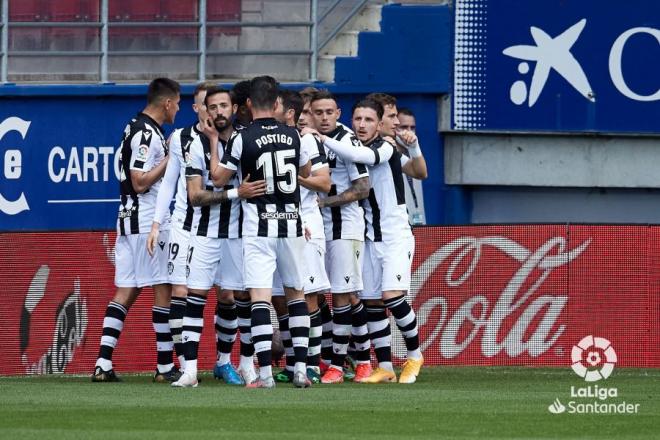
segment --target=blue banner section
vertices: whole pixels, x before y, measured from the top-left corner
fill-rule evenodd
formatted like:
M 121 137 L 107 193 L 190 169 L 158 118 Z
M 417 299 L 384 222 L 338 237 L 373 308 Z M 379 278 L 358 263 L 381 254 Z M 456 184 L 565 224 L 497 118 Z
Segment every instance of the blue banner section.
M 555 131 L 645 133 L 660 133 L 658 118 L 660 111 L 660 2 L 641 0 L 622 2 L 614 0 L 538 0 L 534 1 L 508 0 L 455 0 L 455 45 L 453 127 L 460 130 Z
M 0 231 L 85 230 L 114 230 L 119 205 L 118 150 L 125 125 L 145 104 L 146 86 L 0 86 Z M 414 94 L 399 96 L 400 107 L 409 107 L 418 115 L 417 122 L 421 144 L 427 154 L 430 178 L 425 183 L 425 192 L 430 199 L 427 204 L 427 223 L 441 223 L 443 204 L 437 202 L 442 186 L 442 151 L 436 127 L 437 108 L 435 95 Z M 187 126 L 197 120 L 192 110 L 191 86 L 184 86 L 180 113 L 176 116 L 175 127 Z M 342 120 L 350 125 L 350 109 L 354 100 L 364 95 L 342 94 L 339 90 L 338 99 L 343 110 Z M 173 126 L 164 126 L 167 134 L 173 130 Z

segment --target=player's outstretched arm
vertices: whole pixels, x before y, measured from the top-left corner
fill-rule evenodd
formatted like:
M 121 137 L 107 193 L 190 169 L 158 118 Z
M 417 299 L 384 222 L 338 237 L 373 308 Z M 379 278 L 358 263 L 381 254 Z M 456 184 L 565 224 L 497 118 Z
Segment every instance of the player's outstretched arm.
M 330 191 L 331 185 L 331 179 L 329 169 L 326 165 L 325 167 L 313 171 L 311 176 L 307 178 L 300 176 L 298 178 L 299 184 L 312 191 L 328 193 Z
M 356 146 L 341 142 L 324 135 L 313 129 L 307 127 L 302 130 L 303 134 L 311 133 L 318 137 L 322 144 L 334 152 L 343 159 L 356 163 L 368 165 L 374 165 L 378 163 L 382 160 L 376 152 L 369 148 L 354 148 Z
M 404 130 L 397 135 L 397 143 L 407 149 L 410 157 L 410 160 L 403 165 L 402 170 L 405 174 L 413 178 L 423 180 L 428 177 L 427 165 L 420 148 L 416 134 L 409 130 Z
M 367 198 L 369 196 L 370 188 L 369 177 L 363 177 L 352 181 L 352 186 L 345 191 L 337 195 L 328 197 L 319 201 L 320 208 L 341 206 L 349 203 Z

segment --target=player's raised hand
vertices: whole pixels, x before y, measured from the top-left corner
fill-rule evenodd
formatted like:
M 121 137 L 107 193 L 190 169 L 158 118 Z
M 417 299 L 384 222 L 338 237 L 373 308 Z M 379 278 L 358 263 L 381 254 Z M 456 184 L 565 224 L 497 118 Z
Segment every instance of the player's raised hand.
M 215 138 L 217 139 L 219 136 L 219 134 L 211 117 L 207 117 L 204 124 L 202 124 L 202 130 L 205 135 L 210 139 Z
M 401 145 L 407 148 L 413 145 L 417 144 L 418 139 L 416 135 L 413 131 L 409 130 L 403 130 L 397 133 L 397 139 Z
M 247 174 L 238 189 L 238 193 L 239 197 L 243 199 L 247 199 L 263 195 L 266 191 L 266 181 L 264 180 L 250 181 L 250 174 Z
M 147 238 L 146 245 L 147 250 L 149 255 L 153 257 L 156 245 L 158 241 L 159 233 L 159 224 L 155 222 L 152 225 L 151 230 Z

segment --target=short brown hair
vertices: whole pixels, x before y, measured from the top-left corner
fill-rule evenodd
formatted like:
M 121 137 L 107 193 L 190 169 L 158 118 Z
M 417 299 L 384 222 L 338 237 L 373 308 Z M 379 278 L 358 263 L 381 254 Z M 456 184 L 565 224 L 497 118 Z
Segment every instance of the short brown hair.
M 372 93 L 367 95 L 365 99 L 373 100 L 378 102 L 384 107 L 388 105 L 395 106 L 397 105 L 397 101 L 395 97 L 384 93 Z
M 208 90 L 213 87 L 217 87 L 215 86 L 217 85 L 211 82 L 202 82 L 198 84 L 197 84 L 193 92 L 193 97 L 197 96 L 200 92 L 204 91 L 208 91 Z
M 313 95 L 319 92 L 319 89 L 309 86 L 303 89 L 299 92 L 302 98 L 304 103 L 306 104 L 311 102 Z

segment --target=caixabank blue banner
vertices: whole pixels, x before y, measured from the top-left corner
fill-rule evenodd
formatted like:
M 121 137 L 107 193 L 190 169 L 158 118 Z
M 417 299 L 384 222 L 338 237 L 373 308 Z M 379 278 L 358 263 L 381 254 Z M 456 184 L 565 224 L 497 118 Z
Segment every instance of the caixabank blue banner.
M 106 231 L 115 229 L 119 200 L 119 147 L 126 124 L 146 105 L 146 85 L 73 85 L 33 86 L 22 85 L 18 86 L 0 86 L 0 231 Z M 436 166 L 433 176 L 437 186 L 442 180 L 440 160 L 441 154 L 436 128 L 437 114 L 436 95 L 409 94 L 401 96 L 400 106 L 412 109 L 417 115 L 418 133 L 428 161 Z M 182 101 L 174 125 L 164 126 L 167 135 L 175 128 L 187 126 L 198 120 L 192 109 L 192 84 L 182 87 Z M 337 92 L 340 107 L 344 109 L 342 122 L 350 124 L 350 108 L 363 94 L 346 94 Z M 437 222 L 440 215 L 439 202 L 426 207 L 427 222 Z
M 630 133 L 660 133 L 660 2 L 648 0 L 633 0 L 624 2 L 612 0 L 455 0 L 455 56 L 453 94 L 453 128 L 459 130 L 548 131 Z

